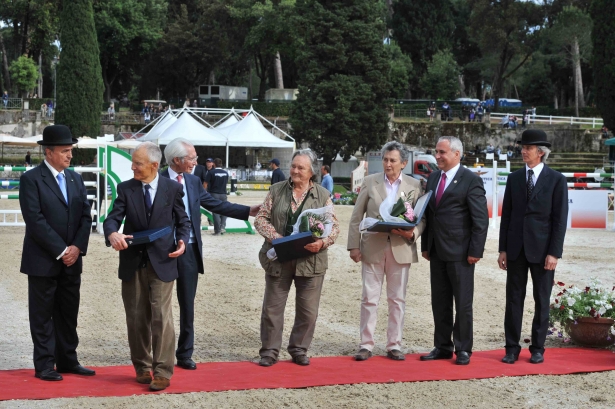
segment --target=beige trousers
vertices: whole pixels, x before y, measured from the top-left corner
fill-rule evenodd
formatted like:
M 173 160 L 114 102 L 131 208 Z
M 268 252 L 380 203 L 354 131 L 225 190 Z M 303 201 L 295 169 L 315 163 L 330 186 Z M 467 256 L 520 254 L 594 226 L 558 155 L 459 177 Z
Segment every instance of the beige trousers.
M 146 268 L 138 268 L 134 277 L 131 281 L 122 281 L 122 294 L 126 315 L 126 319 L 131 357 L 136 373 L 153 371 L 153 375 L 170 379 L 173 374 L 174 366 L 175 338 L 172 310 L 173 282 L 164 282 L 160 280 L 148 261 Z
M 387 343 L 386 347 L 387 351 L 394 350 L 402 350 L 402 336 L 404 323 L 406 290 L 408 281 L 410 264 L 400 264 L 396 262 L 389 242 L 387 242 L 383 258 L 377 263 L 362 263 L 362 274 L 363 286 L 361 302 L 360 327 L 360 334 L 361 340 L 360 347 L 372 351 L 374 347 L 374 336 L 377 320 L 377 311 L 383 284 L 386 276 L 386 288 L 388 308 Z

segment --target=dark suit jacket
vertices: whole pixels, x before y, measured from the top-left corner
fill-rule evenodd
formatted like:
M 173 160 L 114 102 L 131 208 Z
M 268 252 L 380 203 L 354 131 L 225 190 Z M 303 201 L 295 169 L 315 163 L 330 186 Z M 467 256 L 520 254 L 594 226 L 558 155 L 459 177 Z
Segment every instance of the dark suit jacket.
M 551 255 L 558 258 L 562 257 L 564 239 L 567 227 L 568 207 L 568 191 L 566 178 L 560 173 L 545 165 L 539 176 L 529 201 L 527 197 L 525 166 L 509 175 L 504 196 L 500 228 L 499 251 L 506 251 L 508 260 L 516 260 L 523 247 L 527 260 L 531 263 L 544 263 L 547 255 Z
M 201 180 L 201 186 L 204 181 L 205 183 L 205 180 L 207 172 L 208 172 L 206 167 L 202 165 L 199 165 L 197 164 L 194 171 L 194 176 L 196 176 Z
M 189 205 L 191 226 L 193 229 L 198 245 L 200 256 L 197 261 L 199 266 L 199 272 L 204 274 L 203 257 L 203 248 L 201 234 L 201 219 L 200 208 L 202 207 L 214 213 L 241 220 L 248 220 L 249 216 L 250 207 L 218 200 L 212 197 L 203 187 L 199 178 L 194 175 L 188 174 L 184 174 Z M 170 177 L 168 169 L 161 171 L 161 176 L 168 178 Z
M 433 172 L 428 178 L 426 189 L 434 192 L 426 209 L 427 227 L 421 237 L 421 251 L 430 251 L 434 245 L 439 258 L 444 261 L 461 261 L 466 260 L 468 256 L 482 258 L 488 230 L 488 209 L 482 179 L 471 171 L 461 166 L 451 182 L 444 192 L 438 206 L 436 208 L 435 200 L 438 185 L 442 171 Z
M 23 173 L 20 179 L 19 199 L 22 213 L 26 226 L 21 265 L 20 271 L 28 275 L 49 277 L 56 276 L 63 270 L 68 274 L 82 274 L 82 256 L 87 253 L 88 243 L 92 222 L 91 209 L 86 197 L 86 191 L 81 176 L 75 172 L 65 169 L 68 201 L 67 205 L 56 180 L 45 163 L 41 163 L 38 167 Z M 55 260 L 69 245 L 74 245 L 79 248 L 81 255 L 71 267 L 66 267 L 62 260 Z
M 159 177 L 158 187 L 152 207 L 152 213 L 149 224 L 147 220 L 143 190 L 141 181 L 133 179 L 120 183 L 117 188 L 117 197 L 114 202 L 113 208 L 103 224 L 106 243 L 110 247 L 109 235 L 119 230 L 122 222 L 125 218 L 123 234 L 129 235 L 134 232 L 170 226 L 175 227 L 177 240 L 183 240 L 187 245 L 189 238 L 190 222 L 184 209 L 182 186 L 166 178 Z M 119 278 L 125 281 L 131 281 L 143 256 L 143 251 L 147 251 L 151 265 L 159 278 L 165 282 L 173 281 L 178 277 L 177 258 L 169 258 L 168 254 L 176 251 L 176 243 L 173 233 L 156 240 L 148 245 L 130 246 L 124 250 L 120 251 Z

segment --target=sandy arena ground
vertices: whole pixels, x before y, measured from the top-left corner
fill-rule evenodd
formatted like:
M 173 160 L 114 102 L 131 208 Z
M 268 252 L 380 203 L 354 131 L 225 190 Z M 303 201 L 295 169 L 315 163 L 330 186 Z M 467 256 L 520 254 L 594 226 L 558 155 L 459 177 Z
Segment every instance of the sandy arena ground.
M 256 390 L 213 393 L 169 394 L 112 398 L 87 398 L 0 402 L 0 408 L 148 408 L 152 407 L 253 408 L 297 407 L 302 408 L 401 408 L 486 407 L 517 408 L 615 408 L 615 372 L 578 375 L 515 377 L 453 382 L 449 381 L 339 386 L 300 389 Z M 265 275 L 256 258 L 263 239 L 257 235 L 235 234 L 213 237 L 210 232 L 203 232 L 206 272 L 200 279 L 196 303 L 196 334 L 194 358 L 196 362 L 258 360 L 259 324 Z M 88 254 L 84 260 L 79 327 L 80 344 L 78 352 L 81 363 L 87 366 L 130 365 L 124 313 L 117 274 L 118 256 L 114 250 L 106 247 L 102 236 L 92 234 Z M 359 305 L 361 290 L 360 266 L 349 259 L 346 249 L 346 232 L 353 207 L 337 206 L 336 211 L 341 224 L 342 234 L 329 253 L 330 268 L 326 276 L 315 337 L 309 356 L 353 355 L 358 345 Z M 24 228 L 3 228 L 0 237 L 0 291 L 2 324 L 0 328 L 0 369 L 33 368 L 31 358 L 32 344 L 29 332 L 27 312 L 27 278 L 19 270 Z M 476 267 L 474 309 L 474 350 L 503 349 L 504 341 L 503 325 L 505 289 L 505 273 L 497 268 L 497 231 L 489 231 L 485 258 Z M 615 283 L 613 264 L 615 233 L 611 231 L 576 230 L 567 232 L 564 254 L 555 277 L 567 283 L 583 284 L 591 276 L 597 276 L 608 284 Z M 431 349 L 433 328 L 430 301 L 428 263 L 424 261 L 412 266 L 408 289 L 404 339 L 407 353 L 427 352 Z M 385 354 L 386 297 L 382 295 L 374 354 Z M 247 192 L 231 200 L 246 205 L 260 203 L 266 195 L 262 192 Z M 531 288 L 529 288 L 522 338 L 529 337 L 532 310 Z M 294 298 L 291 294 L 286 315 L 285 343 L 294 317 Z M 0 201 L 1 209 L 18 209 L 18 200 Z M 564 347 L 560 340 L 549 339 L 547 347 Z M 178 306 L 174 304 L 174 314 L 178 328 Z M 290 359 L 284 350 L 280 359 Z

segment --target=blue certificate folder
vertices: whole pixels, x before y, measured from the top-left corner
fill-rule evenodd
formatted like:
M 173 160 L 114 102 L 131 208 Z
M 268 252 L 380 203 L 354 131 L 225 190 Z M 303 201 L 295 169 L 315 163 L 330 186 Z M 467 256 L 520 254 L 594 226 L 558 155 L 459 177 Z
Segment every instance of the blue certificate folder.
M 430 198 L 432 194 L 432 191 L 429 191 L 419 198 L 416 203 L 414 208 L 414 212 L 417 217 L 417 223 L 410 223 L 403 221 L 398 222 L 400 223 L 390 222 L 379 222 L 368 228 L 367 231 L 374 232 L 389 232 L 394 229 L 409 230 L 414 227 L 420 222 L 427 207 Z
M 305 232 L 273 240 L 272 243 L 275 249 L 278 260 L 283 262 L 315 254 L 303 248 L 308 244 L 312 243 L 316 240 L 312 236 L 312 232 Z
M 173 229 L 169 226 L 160 228 L 143 231 L 137 232 L 132 233 L 133 238 L 126 239 L 126 243 L 130 246 L 138 245 L 143 244 L 147 244 L 152 242 L 171 233 Z

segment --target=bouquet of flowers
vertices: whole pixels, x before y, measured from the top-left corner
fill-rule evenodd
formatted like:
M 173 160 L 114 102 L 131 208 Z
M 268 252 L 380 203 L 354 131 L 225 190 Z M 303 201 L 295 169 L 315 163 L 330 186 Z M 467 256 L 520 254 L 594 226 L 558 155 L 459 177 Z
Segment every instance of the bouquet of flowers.
M 403 190 L 400 194 L 400 198 L 396 200 L 394 195 L 388 196 L 380 205 L 379 210 L 379 214 L 377 218 L 368 217 L 362 220 L 358 229 L 363 233 L 372 234 L 377 232 L 370 231 L 366 231 L 371 227 L 380 222 L 399 223 L 415 223 L 418 221 L 412 205 L 414 197 L 414 190 L 407 195 Z
M 410 223 L 416 222 L 416 217 L 412 206 L 414 195 L 414 191 L 412 191 L 407 195 L 402 191 L 398 200 L 393 206 L 390 212 L 391 217 L 396 217 Z
M 552 334 L 556 334 L 561 338 L 568 323 L 577 321 L 576 319 L 585 317 L 600 318 L 615 318 L 615 287 L 611 288 L 604 287 L 599 279 L 591 277 L 589 285 L 583 288 L 572 285 L 568 286 L 562 282 L 554 283 L 552 291 L 550 309 L 550 323 L 552 327 L 549 332 Z M 615 336 L 615 325 L 611 329 L 611 334 Z M 559 324 L 560 330 L 554 325 Z
M 292 236 L 301 233 L 310 232 L 314 238 L 323 238 L 328 237 L 332 230 L 333 224 L 333 205 L 315 209 L 308 209 L 303 211 L 299 216 L 293 228 Z M 272 261 L 277 259 L 275 248 L 271 248 L 267 253 L 267 257 Z

